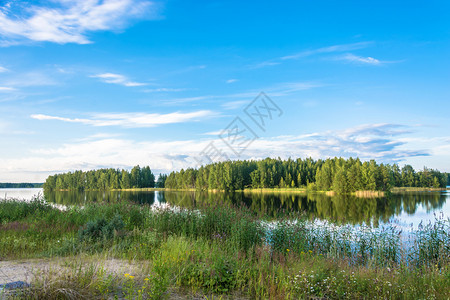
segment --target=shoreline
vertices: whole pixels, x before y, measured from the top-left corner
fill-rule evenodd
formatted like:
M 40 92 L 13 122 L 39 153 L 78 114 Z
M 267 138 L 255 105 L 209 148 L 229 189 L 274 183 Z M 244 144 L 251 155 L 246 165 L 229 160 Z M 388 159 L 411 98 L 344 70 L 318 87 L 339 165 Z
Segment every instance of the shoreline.
M 106 192 L 111 191 L 118 192 L 116 191 L 133 192 L 161 191 L 186 192 L 198 192 L 219 193 L 228 192 L 235 193 L 233 192 L 251 194 L 274 193 L 291 193 L 295 194 L 318 193 L 324 193 L 329 196 L 339 195 L 334 191 L 310 191 L 305 187 L 303 188 L 246 188 L 242 190 L 234 190 L 230 191 L 215 189 L 202 190 L 193 188 L 183 189 L 159 188 L 138 188 L 116 189 L 109 189 L 105 190 L 95 189 L 81 190 L 87 192 Z M 413 187 L 394 187 L 389 191 L 365 190 L 361 190 L 340 195 L 352 195 L 359 197 L 383 197 L 390 193 L 419 192 L 433 192 L 450 190 L 449 188 L 435 188 Z M 62 189 L 52 191 L 59 192 L 65 192 L 76 191 L 78 190 Z

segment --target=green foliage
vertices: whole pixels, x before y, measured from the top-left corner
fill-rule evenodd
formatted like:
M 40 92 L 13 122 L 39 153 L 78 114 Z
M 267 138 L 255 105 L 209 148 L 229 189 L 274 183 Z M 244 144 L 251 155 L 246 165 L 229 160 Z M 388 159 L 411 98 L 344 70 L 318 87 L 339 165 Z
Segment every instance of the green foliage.
M 169 175 L 163 174 L 159 174 L 158 181 L 157 179 L 155 187 L 158 188 L 165 188 L 165 182 L 168 176 Z
M 412 187 L 444 188 L 447 183 L 447 175 L 436 170 L 425 168 L 417 173 L 409 164 L 401 170 L 398 165 L 378 164 L 373 160 L 363 163 L 358 159 L 329 158 L 325 160 L 301 159 L 294 160 L 290 159 L 286 160 L 266 158 L 260 161 L 230 161 L 215 163 L 195 169 L 189 169 L 171 173 L 165 180 L 165 187 L 173 189 L 190 189 L 207 190 L 215 189 L 228 191 L 241 190 L 245 188 L 270 188 L 299 187 L 308 186 L 310 190 L 333 191 L 340 194 L 350 193 L 360 190 L 372 190 L 389 191 L 393 187 L 399 187 L 403 186 Z
M 43 185 L 43 183 L 0 183 L 0 188 L 41 188 Z
M 180 298 L 186 298 L 185 292 L 228 295 L 236 298 L 265 299 L 287 299 L 320 298 L 354 299 L 369 298 L 418 299 L 429 298 L 446 299 L 450 296 L 448 288 L 450 282 L 449 251 L 449 221 L 442 219 L 420 228 L 411 239 L 411 251 L 405 253 L 401 245 L 399 231 L 393 226 L 380 231 L 364 228 L 355 232 L 346 227 L 311 226 L 309 222 L 296 218 L 279 219 L 273 224 L 262 223 L 246 210 L 223 205 L 202 207 L 197 210 L 180 210 L 158 209 L 125 203 L 87 204 L 83 208 L 60 211 L 50 207 L 18 215 L 0 226 L 0 258 L 48 256 L 61 255 L 73 260 L 72 254 L 92 254 L 92 249 L 104 256 L 133 262 L 139 266 L 137 274 L 113 274 L 100 267 L 87 263 L 60 270 L 40 274 L 28 289 L 18 296 L 24 299 L 109 298 L 113 295 L 126 299 L 139 299 L 158 298 L 181 294 Z M 14 207 L 19 211 L 25 210 L 24 206 L 36 207 L 36 203 L 8 203 L 3 207 Z
M 80 171 L 71 172 L 60 174 L 56 174 L 48 177 L 43 185 L 44 191 L 63 190 L 100 190 L 138 188 L 151 188 L 155 187 L 155 177 L 148 166 L 141 168 L 138 166 L 134 166 L 131 171 L 115 169 L 101 169 L 84 172 Z
M 184 210 L 180 212 L 175 212 L 169 209 L 162 209 L 152 215 L 147 221 L 147 225 L 151 228 L 159 232 L 164 232 L 177 235 L 198 238 L 202 238 L 219 242 L 229 243 L 241 251 L 246 252 L 261 243 L 262 233 L 257 222 L 250 213 L 242 208 L 238 210 L 223 206 L 213 207 L 209 206 L 202 209 L 200 215 L 198 211 L 188 210 Z
M 315 179 L 315 169 L 322 164 L 321 160 L 315 161 L 310 158 L 304 160 L 300 159 L 294 160 L 290 159 L 286 160 L 268 158 L 260 161 L 229 161 L 216 163 L 200 167 L 198 170 L 192 169 L 182 170 L 178 172 L 173 172 L 166 178 L 165 187 L 176 189 L 198 189 L 203 190 L 214 189 L 230 191 L 239 190 L 250 187 L 255 188 L 271 188 L 283 186 L 296 187 L 306 186 L 308 182 L 313 182 Z
M 103 218 L 98 219 L 96 220 L 90 221 L 86 224 L 84 228 L 80 229 L 78 232 L 78 242 L 86 242 L 100 240 L 108 240 L 113 238 L 115 233 L 116 232 L 124 228 L 125 225 L 120 215 L 116 215 L 113 219 L 108 222 Z
M 41 198 L 37 197 L 28 202 L 13 200 L 2 200 L 0 203 L 0 225 L 10 222 L 18 221 L 24 219 L 30 215 L 34 215 L 53 210 L 53 208 Z

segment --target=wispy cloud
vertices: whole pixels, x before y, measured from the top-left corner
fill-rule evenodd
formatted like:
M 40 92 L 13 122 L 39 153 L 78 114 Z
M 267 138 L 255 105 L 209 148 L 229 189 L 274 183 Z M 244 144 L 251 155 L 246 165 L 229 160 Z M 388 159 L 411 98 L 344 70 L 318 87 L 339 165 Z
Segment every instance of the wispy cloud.
M 250 69 L 257 69 L 266 67 L 271 66 L 279 65 L 282 62 L 272 61 L 263 61 L 265 62 L 255 63 L 257 64 L 252 64 L 247 67 Z
M 145 92 L 150 93 L 159 92 L 180 92 L 189 90 L 191 89 L 185 88 L 156 88 L 152 89 L 146 89 L 142 91 Z
M 212 131 L 203 133 L 202 135 L 211 136 L 217 136 L 223 133 L 223 130 L 220 130 L 216 131 Z
M 371 65 L 380 65 L 384 63 L 386 63 L 372 57 L 367 57 L 359 56 L 349 53 L 346 54 L 335 58 L 337 59 L 335 60 L 341 60 L 353 63 Z
M 345 52 L 367 48 L 374 43 L 370 41 L 365 41 L 367 42 L 362 42 L 346 44 L 342 44 L 329 46 L 313 49 L 304 50 L 296 53 L 276 58 L 253 64 L 248 66 L 248 68 L 253 69 L 263 68 L 265 67 L 278 65 L 288 60 L 296 60 L 307 57 L 317 55 L 334 53 Z
M 8 76 L 8 79 L 4 81 L 5 84 L 16 88 L 26 87 L 39 86 L 49 86 L 58 84 L 58 82 L 52 77 L 40 70 L 38 71 L 30 71 L 28 72 L 15 74 L 14 76 Z
M 14 91 L 17 89 L 10 87 L 4 87 L 0 86 L 0 92 L 9 92 Z
M 90 77 L 94 78 L 98 78 L 102 81 L 106 83 L 122 85 L 128 87 L 134 87 L 148 85 L 145 83 L 135 82 L 131 81 L 125 76 L 120 74 L 110 73 L 101 73 L 103 74 L 98 74 L 90 76 Z
M 250 100 L 238 100 L 236 101 L 232 101 L 224 103 L 221 105 L 224 109 L 231 110 L 235 109 L 242 108 L 245 106 L 243 105 L 248 105 L 250 102 Z
M 0 7 L 0 34 L 5 39 L 4 46 L 21 43 L 27 40 L 32 41 L 42 41 L 53 42 L 62 44 L 69 43 L 86 44 L 91 42 L 86 35 L 90 32 L 97 31 L 117 30 L 124 28 L 132 19 L 147 18 L 155 18 L 157 9 L 156 5 L 150 1 L 128 0 L 113 0 L 103 1 L 99 0 L 79 1 L 55 0 L 46 5 L 30 5 L 27 3 L 13 2 L 9 2 Z
M 240 158 L 243 159 L 262 159 L 266 157 L 280 157 L 284 158 L 293 157 L 312 157 L 316 159 L 330 157 L 358 157 L 364 160 L 375 159 L 380 162 L 394 163 L 403 161 L 411 157 L 426 156 L 430 155 L 430 149 L 410 149 L 407 142 L 402 140 L 402 136 L 412 132 L 410 127 L 397 124 L 368 124 L 341 130 L 336 130 L 292 136 L 286 135 L 269 138 L 262 138 L 255 141 L 251 145 Z M 232 158 L 233 153 L 227 153 L 227 149 L 225 145 L 221 150 Z M 221 144 L 219 139 L 215 141 L 215 146 L 219 149 Z M 205 133 L 211 135 L 218 132 Z
M 8 69 L 1 66 L 0 67 L 0 73 L 6 72 L 9 71 Z
M 288 60 L 297 59 L 318 54 L 329 53 L 344 52 L 356 50 L 366 48 L 372 44 L 374 43 L 372 42 L 360 42 L 356 43 L 346 44 L 334 45 L 325 47 L 309 50 L 302 51 L 291 55 L 284 56 L 279 59 L 283 60 Z
M 236 82 L 239 80 L 237 79 L 229 79 L 225 82 L 229 84 L 232 83 Z
M 47 175 L 57 172 L 65 172 L 71 170 L 82 169 L 86 170 L 104 167 L 113 167 L 128 168 L 134 165 L 151 163 L 152 171 L 166 173 L 188 167 L 195 167 L 200 153 L 209 143 L 214 142 L 216 147 L 230 155 L 230 150 L 215 136 L 222 131 L 205 133 L 206 138 L 187 140 L 159 140 L 142 142 L 105 135 L 92 136 L 83 141 L 79 140 L 54 147 L 34 149 L 26 157 L 18 159 L 8 159 L 0 158 L 3 173 L 10 178 L 14 177 L 15 172 L 32 176 L 40 175 L 43 181 Z M 413 147 L 406 141 L 402 137 L 411 131 L 412 127 L 395 124 L 368 124 L 346 129 L 306 134 L 294 136 L 281 136 L 258 139 L 246 149 L 240 159 L 262 159 L 268 157 L 279 157 L 283 158 L 294 157 L 312 157 L 316 159 L 321 158 L 338 156 L 347 157 L 359 157 L 363 160 L 375 159 L 379 162 L 400 162 L 417 157 L 429 156 L 433 143 L 428 142 L 428 148 Z M 448 145 L 448 139 L 441 141 L 441 145 Z M 448 151 L 448 146 L 440 151 Z
M 411 149 L 407 143 L 401 140 L 401 136 L 410 133 L 410 127 L 396 124 L 369 124 L 346 129 L 304 134 L 297 136 L 280 136 L 269 138 L 262 138 L 253 142 L 240 158 L 243 159 L 262 159 L 266 157 L 279 157 L 283 158 L 294 157 L 312 157 L 316 159 L 330 157 L 358 157 L 364 160 L 376 159 L 379 162 L 394 163 L 403 161 L 412 157 L 425 156 L 429 156 L 431 150 L 426 148 L 418 149 L 414 147 Z M 227 153 L 227 149 L 225 145 L 221 150 L 226 154 L 233 158 L 232 153 Z M 217 139 L 215 145 L 218 149 L 221 141 Z
M 178 75 L 194 71 L 198 70 L 202 70 L 207 68 L 207 66 L 205 65 L 194 65 L 190 66 L 187 66 L 187 67 L 172 71 L 171 71 L 164 75 Z
M 277 97 L 281 96 L 285 96 L 293 93 L 323 86 L 323 84 L 315 82 L 286 82 L 284 83 L 280 83 L 269 86 L 264 86 L 259 89 L 252 90 L 239 93 L 228 94 L 220 95 L 210 95 L 190 97 L 178 98 L 172 99 L 165 101 L 165 104 L 180 104 L 199 101 L 226 100 L 225 101 L 232 99 L 241 98 L 240 100 L 234 100 L 227 103 L 223 103 L 222 106 L 227 109 L 231 109 L 236 108 L 242 103 L 249 103 L 262 91 L 267 92 L 269 96 Z M 248 100 L 241 100 L 246 99 Z
M 314 82 L 306 82 L 300 81 L 302 82 L 291 82 L 281 83 L 265 89 L 271 96 L 285 96 L 296 92 L 313 89 L 314 88 L 322 87 L 323 85 L 322 83 Z
M 181 112 L 176 112 L 164 114 L 152 113 L 103 113 L 95 114 L 90 118 L 71 118 L 41 114 L 35 114 L 31 115 L 31 118 L 44 121 L 45 120 L 55 120 L 72 123 L 77 123 L 94 126 L 118 126 L 128 128 L 151 127 L 167 124 L 179 123 L 196 121 L 213 116 L 217 116 L 217 113 L 207 110 L 201 110 L 199 111 L 189 112 L 185 113 Z

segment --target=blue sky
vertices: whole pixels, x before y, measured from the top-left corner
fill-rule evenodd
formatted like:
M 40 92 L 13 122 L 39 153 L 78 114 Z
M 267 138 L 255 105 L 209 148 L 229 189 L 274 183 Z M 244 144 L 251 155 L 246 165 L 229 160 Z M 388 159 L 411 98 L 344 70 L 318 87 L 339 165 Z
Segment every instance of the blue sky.
M 211 145 L 223 155 L 209 158 L 256 159 L 268 157 L 305 157 L 356 156 L 388 163 L 411 164 L 418 169 L 425 166 L 450 172 L 450 124 L 448 115 L 450 106 L 450 5 L 448 1 L 380 1 L 370 3 L 358 1 L 186 1 L 89 0 L 82 1 L 55 0 L 51 1 L 2 1 L 0 5 L 0 181 L 24 181 L 41 182 L 50 174 L 80 169 L 86 170 L 103 167 L 129 168 L 135 165 L 150 165 L 155 174 L 198 165 Z M 263 91 L 280 110 L 270 118 L 266 116 L 264 131 L 243 110 Z M 225 138 L 236 123 L 236 117 L 254 133 L 251 143 L 244 143 L 236 155 Z

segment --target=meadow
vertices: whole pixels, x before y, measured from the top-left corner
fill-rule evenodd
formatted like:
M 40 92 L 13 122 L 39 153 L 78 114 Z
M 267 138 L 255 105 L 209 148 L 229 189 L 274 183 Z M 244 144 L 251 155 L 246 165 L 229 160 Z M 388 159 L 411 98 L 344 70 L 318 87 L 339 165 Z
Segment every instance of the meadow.
M 9 296 L 24 299 L 118 298 L 131 299 L 152 299 L 180 297 L 196 295 L 208 299 L 230 298 L 255 299 L 297 299 L 301 298 L 358 299 L 449 299 L 450 293 L 450 220 L 437 217 L 434 223 L 424 224 L 412 233 L 400 233 L 394 225 L 378 229 L 363 227 L 356 230 L 343 226 L 316 226 L 297 213 L 276 219 L 262 218 L 244 207 L 234 207 L 228 204 L 206 205 L 196 209 L 186 209 L 133 204 L 129 202 L 96 203 L 59 210 L 38 197 L 32 201 L 6 200 L 0 202 L 0 260 L 10 260 L 32 258 L 69 258 L 76 262 L 65 268 L 63 273 L 49 272 L 36 273 L 31 286 Z M 138 271 L 116 274 L 106 272 L 101 263 L 104 258 L 120 259 L 140 266 Z

